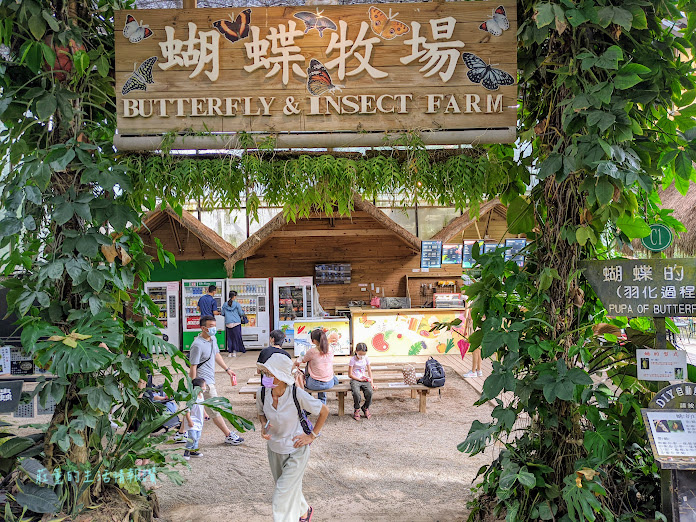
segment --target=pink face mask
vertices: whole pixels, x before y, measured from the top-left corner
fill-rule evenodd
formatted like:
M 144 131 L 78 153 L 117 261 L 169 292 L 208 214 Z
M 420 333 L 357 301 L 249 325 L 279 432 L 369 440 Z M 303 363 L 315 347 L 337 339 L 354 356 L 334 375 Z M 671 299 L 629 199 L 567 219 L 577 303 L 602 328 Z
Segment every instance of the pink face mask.
M 274 383 L 274 379 L 275 378 L 264 375 L 262 377 L 262 385 L 267 388 L 274 388 L 278 386 Z

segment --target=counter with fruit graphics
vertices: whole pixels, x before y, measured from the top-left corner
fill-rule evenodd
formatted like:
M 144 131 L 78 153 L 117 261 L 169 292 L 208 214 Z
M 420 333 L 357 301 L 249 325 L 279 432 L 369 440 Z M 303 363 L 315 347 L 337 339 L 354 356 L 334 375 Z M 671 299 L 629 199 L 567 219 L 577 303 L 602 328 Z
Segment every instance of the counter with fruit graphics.
M 350 355 L 350 323 L 348 318 L 344 317 L 327 317 L 325 318 L 314 318 L 294 321 L 294 355 L 299 356 L 303 355 L 313 346 L 310 339 L 311 331 L 318 328 L 322 329 L 326 333 L 329 346 L 333 350 L 335 355 Z
M 416 355 L 435 355 L 439 353 L 466 353 L 468 346 L 465 329 L 466 309 L 381 309 L 351 308 L 352 334 L 353 347 L 359 342 L 365 342 L 368 346 L 369 357 Z M 461 319 L 461 325 L 450 330 L 430 330 L 436 322 L 450 322 L 457 318 Z

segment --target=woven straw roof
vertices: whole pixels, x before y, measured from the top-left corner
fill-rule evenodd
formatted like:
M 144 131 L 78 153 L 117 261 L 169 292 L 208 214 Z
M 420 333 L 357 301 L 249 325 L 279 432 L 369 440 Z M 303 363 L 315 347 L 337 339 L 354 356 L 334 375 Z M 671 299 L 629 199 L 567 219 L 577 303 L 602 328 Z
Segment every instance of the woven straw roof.
M 485 203 L 480 206 L 479 213 L 476 217 L 471 218 L 467 209 L 462 216 L 455 218 L 431 238 L 433 240 L 438 240 L 446 243 L 456 236 L 460 234 L 469 227 L 490 211 L 497 211 L 501 216 L 506 217 L 507 208 L 496 198 Z
M 154 231 L 168 221 L 170 217 L 184 228 L 189 230 L 199 239 L 224 259 L 229 259 L 235 252 L 234 246 L 228 242 L 209 227 L 205 225 L 190 213 L 184 209 L 180 217 L 172 208 L 168 207 L 166 209 L 149 212 L 145 217 L 143 221 L 143 227 L 138 231 L 140 234 Z
M 363 211 L 369 215 L 378 222 L 386 229 L 394 233 L 394 235 L 414 251 L 414 253 L 420 252 L 421 244 L 421 240 L 391 219 L 384 213 L 371 203 L 361 198 L 358 194 L 354 194 L 353 198 L 353 202 L 355 210 Z M 288 223 L 281 211 L 276 216 L 260 229 L 241 244 L 237 248 L 233 255 L 226 262 L 226 266 L 229 273 L 231 267 L 238 261 L 252 256 L 272 235 L 276 231 L 280 229 Z

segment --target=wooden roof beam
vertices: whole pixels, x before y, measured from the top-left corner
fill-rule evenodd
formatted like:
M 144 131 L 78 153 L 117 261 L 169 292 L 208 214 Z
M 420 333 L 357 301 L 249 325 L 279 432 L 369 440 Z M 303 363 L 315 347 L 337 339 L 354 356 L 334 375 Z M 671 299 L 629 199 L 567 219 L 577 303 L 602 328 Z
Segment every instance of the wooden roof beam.
M 167 214 L 170 226 L 172 230 L 176 243 L 179 253 L 183 253 L 183 250 L 181 242 L 176 225 L 174 222 L 174 220 L 170 214 Z

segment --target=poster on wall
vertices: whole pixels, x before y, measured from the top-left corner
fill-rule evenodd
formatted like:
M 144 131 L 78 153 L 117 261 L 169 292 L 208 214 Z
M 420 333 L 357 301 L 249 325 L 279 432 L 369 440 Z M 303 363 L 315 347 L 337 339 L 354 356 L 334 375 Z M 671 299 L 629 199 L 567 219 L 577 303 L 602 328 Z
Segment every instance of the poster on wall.
M 463 242 L 462 267 L 465 268 L 470 268 L 475 265 L 475 261 L 472 256 L 472 251 L 474 246 L 478 241 L 479 245 L 479 252 L 482 252 L 484 242 L 481 240 L 477 241 L 473 240 L 467 240 Z
M 363 342 L 367 344 L 370 357 L 416 355 L 433 355 L 447 353 L 458 353 L 465 354 L 468 349 L 465 332 L 461 325 L 450 330 L 430 330 L 436 322 L 450 322 L 457 318 L 465 322 L 464 311 L 440 309 L 429 311 L 424 308 L 422 313 L 382 313 L 372 312 L 357 313 L 353 315 L 353 343 Z
M 313 346 L 310 336 L 312 331 L 318 328 L 322 329 L 326 335 L 330 348 L 333 349 L 335 355 L 350 355 L 350 322 L 348 318 L 340 319 L 328 319 L 314 318 L 306 320 L 298 320 L 294 321 L 294 355 L 299 356 L 303 355 Z
M 517 3 L 507 0 L 477 2 L 376 4 L 308 6 L 120 10 L 115 12 L 115 71 L 118 135 L 157 134 L 173 131 L 213 132 L 217 133 L 260 132 L 381 132 L 422 128 L 451 129 L 513 129 L 517 124 Z M 499 140 L 515 141 L 514 129 Z
M 525 259 L 524 255 L 518 254 L 527 246 L 527 240 L 523 238 L 521 239 L 515 238 L 513 239 L 506 239 L 505 242 L 506 253 L 505 254 L 505 261 L 513 260 L 515 262 L 521 267 L 524 265 Z
M 463 248 L 463 244 L 443 244 L 442 249 L 442 263 L 443 265 L 447 264 L 460 265 L 462 264 Z
M 420 264 L 421 268 L 441 268 L 443 251 L 442 248 L 443 246 L 441 241 L 422 241 L 421 245 L 421 262 Z

